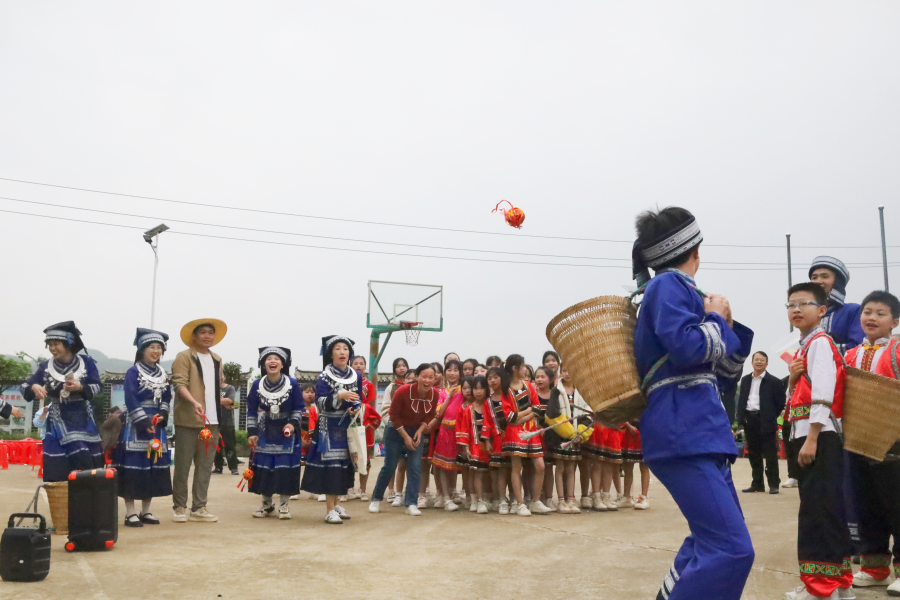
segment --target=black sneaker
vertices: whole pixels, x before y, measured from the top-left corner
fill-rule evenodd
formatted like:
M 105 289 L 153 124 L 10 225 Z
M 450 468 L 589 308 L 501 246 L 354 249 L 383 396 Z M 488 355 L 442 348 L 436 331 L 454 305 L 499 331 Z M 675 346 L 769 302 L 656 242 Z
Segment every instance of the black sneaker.
M 765 492 L 765 488 L 761 488 L 752 486 L 748 488 L 741 491 L 744 493 L 748 493 Z
M 221 469 L 213 469 L 211 472 L 212 475 L 219 475 L 223 474 L 223 470 Z
M 772 494 L 779 494 L 779 489 L 777 488 L 770 488 L 769 492 L 767 493 Z
M 232 469 L 231 472 L 232 475 L 239 475 L 239 473 L 237 469 Z

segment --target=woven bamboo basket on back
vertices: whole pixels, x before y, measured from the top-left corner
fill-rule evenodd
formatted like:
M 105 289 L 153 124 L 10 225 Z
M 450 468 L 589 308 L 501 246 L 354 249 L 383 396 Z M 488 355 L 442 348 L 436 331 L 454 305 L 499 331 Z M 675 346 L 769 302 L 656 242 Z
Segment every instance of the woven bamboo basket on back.
M 636 320 L 636 309 L 628 298 L 617 296 L 601 296 L 577 304 L 565 310 L 551 320 L 546 329 L 547 338 L 560 356 L 576 388 L 600 419 L 607 424 L 619 424 L 639 418 L 646 404 L 636 366 L 633 349 Z
M 844 394 L 844 411 L 843 424 L 845 449 L 877 461 L 883 461 L 887 452 L 900 438 L 900 381 L 854 368 L 848 366 Z
M 68 535 L 68 481 L 62 482 L 49 482 L 42 484 L 47 494 L 48 502 L 55 534 L 60 535 Z

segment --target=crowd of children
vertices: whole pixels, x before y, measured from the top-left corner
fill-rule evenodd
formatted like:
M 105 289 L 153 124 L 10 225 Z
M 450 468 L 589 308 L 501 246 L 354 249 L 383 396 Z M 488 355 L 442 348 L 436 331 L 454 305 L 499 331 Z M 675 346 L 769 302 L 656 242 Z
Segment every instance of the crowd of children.
M 362 356 L 354 356 L 351 365 L 363 379 L 363 422 L 366 432 L 369 460 L 374 452 L 374 433 L 384 421 L 385 467 L 379 475 L 385 489 L 375 489 L 369 511 L 380 512 L 382 502 L 405 508 L 408 514 L 419 515 L 425 507 L 453 512 L 461 508 L 480 515 L 490 512 L 523 516 L 552 513 L 575 514 L 583 510 L 612 511 L 629 508 L 649 509 L 649 470 L 642 462 L 640 435 L 635 423 L 625 423 L 619 430 L 592 423 L 589 408 L 574 387 L 556 352 L 547 351 L 538 370 L 526 364 L 523 357 L 514 353 L 504 361 L 493 355 L 483 363 L 475 359 L 460 360 L 456 353 L 448 353 L 442 362 L 426 363 L 412 370 L 404 357 L 393 361 L 393 379 L 377 408 L 374 388 L 365 377 L 366 361 Z M 338 503 L 356 499 L 369 502 L 368 475 L 358 475 L 357 483 L 338 498 Z M 317 439 L 314 386 L 305 386 L 310 408 L 308 440 Z M 633 465 L 640 464 L 641 491 L 632 498 Z M 404 401 L 418 404 L 411 412 L 416 419 L 411 425 L 399 406 Z M 412 440 L 419 433 L 419 442 L 408 447 L 398 431 L 404 431 Z M 581 471 L 581 498 L 576 497 L 575 472 Z M 434 498 L 427 492 L 433 477 Z M 411 457 L 414 473 L 409 472 Z

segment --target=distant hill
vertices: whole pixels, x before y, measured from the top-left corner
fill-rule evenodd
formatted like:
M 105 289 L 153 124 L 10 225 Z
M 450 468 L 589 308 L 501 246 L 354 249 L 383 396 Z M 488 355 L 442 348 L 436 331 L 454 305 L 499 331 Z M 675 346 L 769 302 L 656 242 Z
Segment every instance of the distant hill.
M 94 349 L 87 349 L 88 354 L 96 361 L 99 373 L 102 374 L 107 371 L 123 373 L 129 369 L 133 364 L 133 359 L 124 359 L 110 358 L 101 351 Z M 168 371 L 171 371 L 173 360 L 159 362 L 161 366 Z M 4 355 L 8 358 L 16 359 L 15 355 Z M 32 363 L 32 371 L 37 367 Z

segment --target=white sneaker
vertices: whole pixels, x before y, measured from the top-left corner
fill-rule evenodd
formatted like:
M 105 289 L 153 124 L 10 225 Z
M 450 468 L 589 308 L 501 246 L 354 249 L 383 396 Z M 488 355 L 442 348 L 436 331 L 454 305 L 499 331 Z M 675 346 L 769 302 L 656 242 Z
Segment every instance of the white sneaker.
M 797 480 L 793 478 L 789 478 L 783 483 L 781 487 L 784 488 L 794 488 L 798 487 L 798 480 Z
M 326 500 L 326 495 L 324 494 L 320 494 L 319 496 L 318 494 L 317 501 L 320 502 L 325 502 Z
M 473 501 L 473 506 L 477 506 L 477 514 L 488 514 L 489 511 L 487 503 L 484 501 L 478 501 L 477 504 Z
M 634 502 L 632 498 L 623 494 L 619 494 L 615 501 L 617 508 L 634 508 Z
M 578 502 L 573 499 L 564 504 L 567 504 L 572 514 L 581 514 L 581 510 L 578 505 Z
M 423 509 L 427 508 L 427 500 L 426 496 L 419 495 L 417 502 L 417 508 L 419 509 Z
M 445 511 L 452 512 L 458 510 L 459 506 L 451 500 L 449 500 L 445 502 L 443 507 Z M 434 507 L 437 508 L 437 506 Z
M 489 505 L 489 509 L 490 511 L 499 512 L 500 502 L 499 500 L 492 500 Z
M 617 511 L 618 507 L 615 502 L 612 498 L 610 493 L 602 492 L 601 497 L 602 501 L 606 504 L 608 511 Z
M 513 500 L 510 504 L 509 510 L 510 514 L 516 513 L 518 511 L 519 505 L 516 500 Z
M 338 502 L 347 502 L 349 498 L 349 496 L 347 495 L 343 495 L 338 497 Z
M 846 589 L 842 588 L 838 588 L 838 595 L 841 600 L 856 600 L 857 598 L 854 590 L 852 585 Z
M 361 493 L 358 497 L 359 500 L 364 502 L 368 502 L 370 499 L 369 495 L 366 493 Z
M 394 497 L 394 498 L 391 504 L 392 507 L 399 507 L 403 506 L 403 497 L 399 494 Z
M 275 509 L 273 505 L 263 505 L 251 514 L 255 518 L 264 518 L 272 516 L 272 517 L 276 516 Z
M 602 493 L 595 493 L 593 496 L 593 502 L 592 506 L 595 511 L 599 511 L 604 512 L 609 510 L 607 505 L 602 497 Z M 582 500 L 582 507 L 584 507 L 584 503 Z
M 636 510 L 648 510 L 650 507 L 650 501 L 649 497 L 645 496 L 640 496 L 635 499 L 634 508 Z
M 325 521 L 328 524 L 342 524 L 343 522 L 340 516 L 336 510 L 331 510 L 327 515 Z
M 343 507 L 339 505 L 335 505 L 334 511 L 339 515 L 342 520 L 349 520 L 352 518 Z
M 457 491 L 454 491 L 452 498 L 453 502 L 457 504 L 460 504 L 466 500 L 466 494 L 463 492 L 461 493 Z
M 510 514 L 509 505 L 506 501 L 504 501 L 499 503 L 498 510 L 498 514 L 502 515 L 506 515 Z
M 396 496 L 397 494 L 393 491 L 395 490 L 387 490 L 383 500 L 387 501 L 392 502 Z
M 539 500 L 530 504 L 529 509 L 532 514 L 541 515 L 546 515 L 551 514 L 552 510 Z
M 560 506 L 561 502 L 555 498 L 550 498 L 545 504 L 549 507 L 554 511 L 558 511 L 558 510 Z
M 279 520 L 290 520 L 292 517 L 289 509 L 289 505 L 285 504 L 280 506 L 278 512 L 278 516 Z
M 380 511 L 380 501 L 375 500 L 370 503 L 370 504 L 368 509 L 370 513 L 379 513 Z
M 473 499 L 469 504 L 469 511 L 474 513 L 477 512 L 478 504 L 478 502 Z
M 890 574 L 885 579 L 877 579 L 867 572 L 859 571 L 853 575 L 853 585 L 859 587 L 889 586 L 892 582 L 892 578 Z
M 592 500 L 591 496 L 581 496 L 581 508 L 589 509 L 594 508 L 598 510 L 606 510 L 604 509 L 597 508 L 597 502 Z
M 802 585 L 791 591 L 787 592 L 783 595 L 782 600 L 822 600 L 811 594 L 807 591 L 805 585 Z M 839 591 L 835 590 L 826 600 L 839 600 Z
M 196 511 L 191 511 L 188 521 L 205 522 L 217 522 L 218 518 L 214 515 L 209 512 L 206 507 L 202 507 Z
M 443 496 L 437 496 L 434 503 L 433 507 L 436 509 L 444 508 L 444 507 L 447 502 L 444 498 Z
M 888 596 L 895 597 L 900 597 L 900 578 L 895 577 L 895 581 L 887 587 L 887 592 Z
M 421 512 L 417 506 L 409 505 L 406 509 L 406 514 L 412 516 L 421 516 Z
M 174 512 L 172 520 L 177 523 L 183 523 L 188 521 L 187 507 L 179 507 L 174 509 Z
M 524 503 L 521 505 L 519 505 L 517 510 L 516 511 L 516 515 L 524 517 L 531 516 L 531 512 L 525 504 Z
M 558 514 L 572 514 L 572 510 L 570 504 L 563 502 L 559 502 L 557 510 Z
M 298 500 L 300 499 L 300 495 L 298 494 L 296 495 L 294 495 L 290 496 L 290 500 Z

